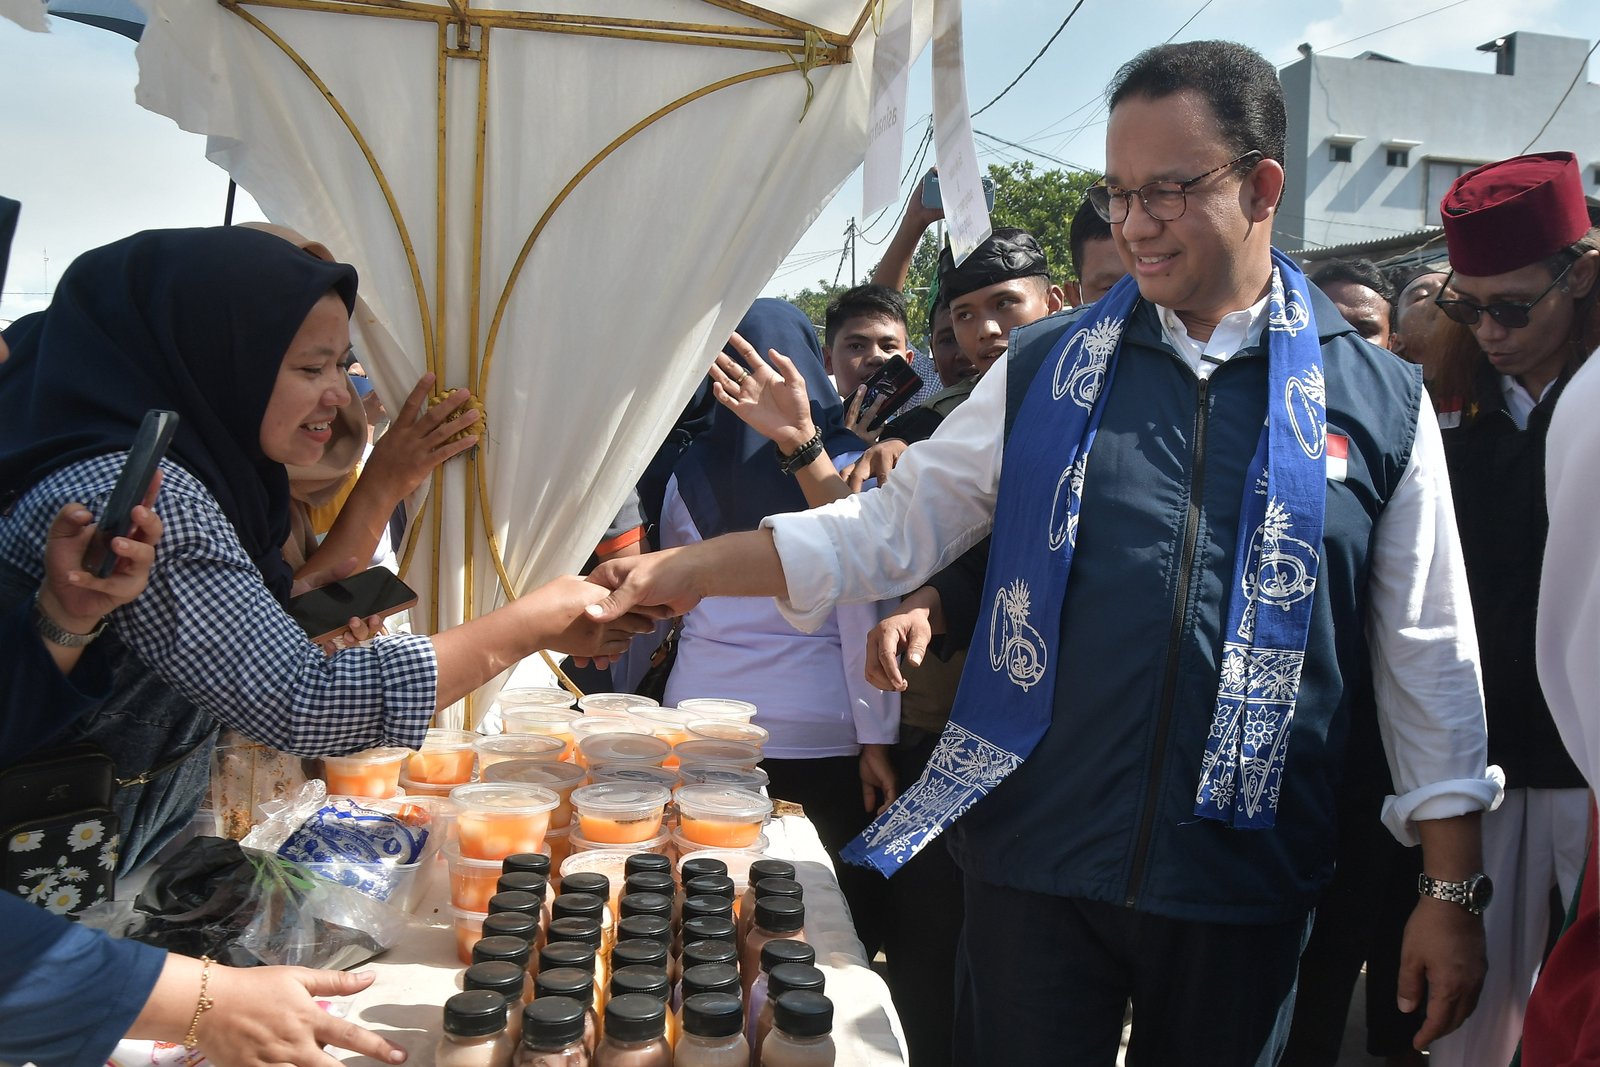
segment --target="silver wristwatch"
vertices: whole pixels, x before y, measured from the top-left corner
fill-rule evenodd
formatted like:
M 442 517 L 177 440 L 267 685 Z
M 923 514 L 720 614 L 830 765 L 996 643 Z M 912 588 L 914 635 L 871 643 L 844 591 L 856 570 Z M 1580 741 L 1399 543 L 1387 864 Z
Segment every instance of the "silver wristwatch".
M 34 629 L 46 642 L 67 648 L 81 648 L 88 645 L 103 633 L 108 622 L 103 618 L 93 630 L 86 634 L 74 633 L 65 629 L 43 611 L 39 603 L 39 596 L 37 591 L 32 602 L 31 621 Z
M 1487 875 L 1480 873 L 1461 881 L 1443 881 L 1421 873 L 1418 878 L 1418 890 L 1420 894 L 1461 905 L 1474 915 L 1480 915 L 1491 901 L 1493 894 L 1493 884 Z

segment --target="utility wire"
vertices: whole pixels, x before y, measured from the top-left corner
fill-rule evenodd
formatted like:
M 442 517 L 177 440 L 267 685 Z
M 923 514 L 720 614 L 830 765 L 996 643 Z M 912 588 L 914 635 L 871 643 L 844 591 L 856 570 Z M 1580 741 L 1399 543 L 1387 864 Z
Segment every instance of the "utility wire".
M 1045 160 L 1070 170 L 1087 173 L 1098 173 L 1091 168 L 1033 149 L 1022 143 L 1013 142 L 981 130 L 974 130 L 975 135 L 997 143 Z
M 1320 47 L 1317 51 L 1324 52 L 1343 47 L 1432 15 L 1472 1 L 1470 0 L 1453 0 L 1453 2 L 1423 12 L 1380 28 L 1332 45 Z
M 1533 145 L 1546 131 L 1578 82 L 1587 71 L 1590 58 L 1600 46 L 1600 40 L 1597 40 L 1595 45 L 1590 48 L 1566 89 L 1538 131 L 1522 149 L 1520 154 L 1526 154 Z
M 1017 85 L 1045 54 L 1065 29 L 1073 17 L 1087 0 L 1079 0 L 1040 50 L 1011 82 L 998 94 L 982 107 L 971 113 L 971 117 L 976 118 L 1000 101 L 1009 91 Z

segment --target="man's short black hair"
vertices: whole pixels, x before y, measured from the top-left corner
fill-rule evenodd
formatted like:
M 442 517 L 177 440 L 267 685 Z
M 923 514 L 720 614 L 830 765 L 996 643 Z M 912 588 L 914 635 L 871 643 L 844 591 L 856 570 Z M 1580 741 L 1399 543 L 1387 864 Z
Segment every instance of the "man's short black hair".
M 1075 275 L 1081 282 L 1083 267 L 1083 254 L 1085 246 L 1091 240 L 1110 240 L 1112 236 L 1111 224 L 1105 221 L 1094 208 L 1089 199 L 1085 197 L 1075 212 L 1070 225 L 1068 241 Z
M 1283 165 L 1286 158 L 1286 113 L 1282 88 L 1275 68 L 1262 55 L 1239 43 L 1213 40 L 1161 45 L 1145 50 L 1118 70 L 1106 92 L 1111 110 L 1129 96 L 1160 99 L 1182 91 L 1195 91 L 1208 102 L 1233 157 L 1257 151 Z
M 861 316 L 887 317 L 907 327 L 907 319 L 904 297 L 899 291 L 880 284 L 866 283 L 846 290 L 833 299 L 825 310 L 824 345 L 831 347 L 838 330 L 849 320 Z
M 1346 283 L 1368 288 L 1393 307 L 1396 291 L 1389 277 L 1369 259 L 1333 259 L 1317 265 L 1309 277 L 1311 281 L 1321 287 L 1336 283 Z

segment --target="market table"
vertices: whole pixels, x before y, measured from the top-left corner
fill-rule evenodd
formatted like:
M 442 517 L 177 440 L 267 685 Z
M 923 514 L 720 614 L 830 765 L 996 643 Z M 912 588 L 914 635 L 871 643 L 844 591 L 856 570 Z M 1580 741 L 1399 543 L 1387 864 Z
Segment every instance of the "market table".
M 834 1039 L 840 1067 L 891 1067 L 907 1063 L 904 1038 L 884 981 L 868 966 L 829 860 L 810 822 L 801 816 L 787 815 L 772 820 L 765 828 L 769 842 L 768 855 L 793 861 L 805 892 L 807 939 L 817 950 L 817 965 L 826 975 L 825 991 L 835 1005 Z M 453 925 L 448 908 L 448 881 L 441 859 L 427 870 L 423 898 L 407 935 L 393 949 L 363 967 L 378 975 L 373 985 L 350 1000 L 349 1017 L 408 1050 L 410 1065 L 432 1067 L 445 999 L 460 989 L 462 967 L 456 955 Z M 380 1061 L 340 1050 L 330 1050 L 339 1060 L 356 1064 L 375 1064 Z

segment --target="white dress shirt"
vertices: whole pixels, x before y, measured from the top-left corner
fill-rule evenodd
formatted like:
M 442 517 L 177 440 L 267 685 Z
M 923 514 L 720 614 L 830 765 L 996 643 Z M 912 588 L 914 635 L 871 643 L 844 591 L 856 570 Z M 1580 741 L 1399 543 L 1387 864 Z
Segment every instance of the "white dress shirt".
M 1419 419 L 1410 461 L 1377 524 L 1369 580 L 1368 634 L 1381 732 L 1398 795 L 1385 801 L 1384 822 L 1403 843 L 1416 844 L 1414 821 L 1452 817 L 1498 804 L 1503 781 L 1497 768 L 1488 768 L 1483 698 L 1476 636 L 1439 428 L 1432 415 Z M 1007 358 L 1002 356 L 932 437 L 907 449 L 886 486 L 811 511 L 767 518 L 788 580 L 787 596 L 778 602 L 787 617 L 802 629 L 817 625 L 836 602 L 875 601 L 906 594 L 990 532 L 1003 454 Z M 1205 345 L 1191 340 L 1176 318 L 1163 310 L 1164 326 L 1195 373 L 1208 355 L 1225 358 L 1258 332 L 1263 304 L 1228 316 Z
M 856 755 L 861 744 L 891 744 L 898 740 L 900 694 L 879 691 L 864 680 L 867 634 L 880 619 L 880 609 L 873 603 L 851 603 L 822 609 L 806 632 L 797 631 L 768 598 L 719 597 L 704 599 L 686 616 L 677 654 L 665 692 L 665 704 L 696 697 L 724 697 L 746 700 L 759 708 L 754 721 L 771 733 L 763 752 L 770 758 L 793 759 Z M 667 485 L 660 523 L 661 544 L 667 548 L 703 540 L 682 499 L 675 475 Z M 856 453 L 837 460 L 847 464 Z

